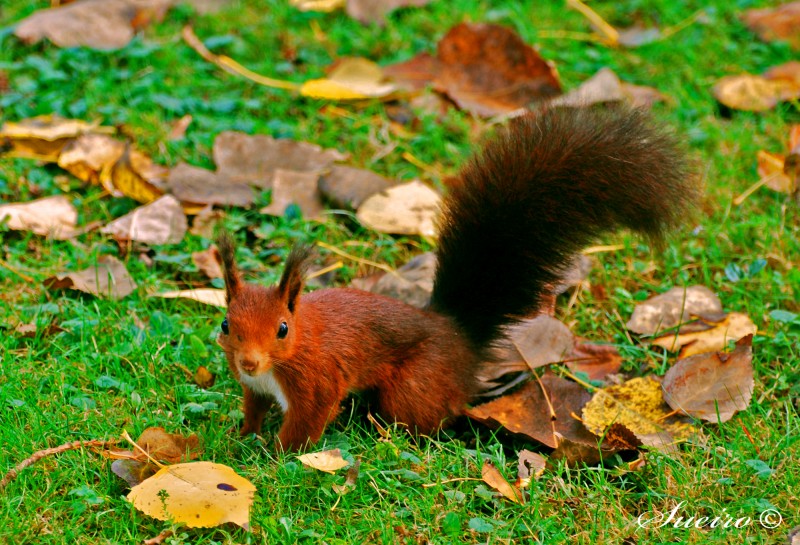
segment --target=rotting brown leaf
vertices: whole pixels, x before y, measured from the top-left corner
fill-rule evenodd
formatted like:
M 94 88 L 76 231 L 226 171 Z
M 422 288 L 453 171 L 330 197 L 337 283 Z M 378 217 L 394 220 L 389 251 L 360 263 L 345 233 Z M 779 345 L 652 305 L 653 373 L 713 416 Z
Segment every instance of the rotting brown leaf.
M 0 204 L 0 222 L 5 222 L 10 229 L 15 230 L 29 231 L 38 235 L 50 237 L 59 240 L 66 240 L 79 233 L 76 229 L 77 211 L 68 198 L 62 195 L 58 195 L 23 203 Z
M 800 49 L 800 2 L 795 1 L 771 8 L 755 9 L 748 10 L 740 17 L 747 27 L 765 41 L 786 41 L 795 49 Z
M 114 257 L 106 255 L 98 258 L 96 265 L 76 272 L 60 274 L 49 278 L 44 281 L 44 285 L 49 289 L 74 289 L 98 296 L 120 299 L 130 294 L 136 289 L 137 285 L 126 269 L 124 264 Z
M 335 165 L 328 171 L 322 173 L 319 182 L 319 188 L 323 196 L 337 208 L 350 209 L 357 209 L 365 199 L 372 195 L 385 190 L 398 183 L 368 170 L 345 166 Z
M 726 422 L 738 411 L 746 409 L 749 405 L 754 388 L 754 380 L 752 362 L 752 334 L 739 340 L 734 351 L 729 353 L 713 352 L 698 354 L 680 360 L 666 372 L 662 385 L 665 399 L 672 408 L 690 416 L 712 422 Z
M 511 432 L 539 442 L 552 448 L 558 447 L 557 433 L 576 442 L 596 445 L 597 439 L 577 418 L 585 404 L 591 399 L 591 395 L 577 383 L 546 373 L 541 379 L 541 384 L 536 381 L 529 382 L 517 391 L 484 404 L 468 409 L 465 414 L 471 418 L 491 427 L 501 426 Z
M 129 43 L 138 29 L 148 24 L 152 20 L 160 20 L 172 4 L 172 0 L 78 0 L 67 5 L 38 11 L 18 23 L 14 32 L 17 37 L 28 43 L 34 43 L 46 38 L 59 47 L 75 47 L 84 46 L 101 50 L 109 50 L 122 48 Z
M 365 200 L 358 209 L 356 216 L 361 223 L 370 228 L 383 233 L 413 235 L 436 236 L 435 219 L 438 213 L 441 196 L 435 191 L 421 182 L 416 180 L 408 183 L 394 186 L 382 192 L 373 195 Z
M 523 497 L 521 491 L 516 487 L 511 485 L 490 460 L 484 459 L 482 467 L 482 480 L 487 484 L 506 498 L 513 502 L 518 504 L 523 502 Z
M 318 187 L 319 173 L 311 171 L 302 172 L 278 169 L 273 172 L 272 185 L 272 200 L 269 205 L 261 209 L 259 213 L 277 216 L 283 216 L 287 208 L 293 204 L 299 207 L 305 219 L 320 221 L 324 218 L 324 208 L 321 201 L 321 195 Z
M 151 245 L 176 244 L 182 241 L 187 231 L 188 223 L 180 203 L 171 195 L 166 195 L 149 204 L 139 207 L 127 214 L 113 221 L 103 228 L 101 232 L 113 235 L 117 240 L 138 242 Z
M 722 305 L 718 297 L 710 290 L 703 286 L 692 286 L 688 287 L 675 287 L 662 294 L 653 297 L 637 305 L 631 318 L 626 325 L 628 329 L 638 334 L 649 335 L 672 328 L 690 320 L 692 316 L 707 317 L 713 318 L 722 315 Z

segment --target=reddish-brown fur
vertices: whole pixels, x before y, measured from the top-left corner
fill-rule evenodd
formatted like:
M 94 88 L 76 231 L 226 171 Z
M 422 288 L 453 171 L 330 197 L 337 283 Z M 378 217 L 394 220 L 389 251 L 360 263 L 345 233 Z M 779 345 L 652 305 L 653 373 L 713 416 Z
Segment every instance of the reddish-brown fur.
M 625 226 L 655 237 L 676 223 L 696 193 L 672 138 L 635 111 L 621 110 L 549 110 L 515 120 L 461 171 L 461 181 L 444 200 L 434 289 L 429 310 L 420 310 L 389 298 L 352 289 L 324 289 L 302 296 L 303 278 L 310 251 L 300 246 L 291 252 L 279 285 L 267 288 L 243 283 L 235 265 L 233 241 L 227 233 L 217 238 L 230 305 L 221 339 L 231 368 L 244 390 L 244 422 L 240 433 L 259 432 L 273 396 L 284 408 L 284 421 L 278 435 L 278 446 L 293 450 L 318 441 L 327 424 L 338 414 L 342 400 L 352 391 L 375 390 L 380 412 L 420 433 L 429 434 L 459 415 L 476 392 L 475 373 L 506 326 L 538 308 L 579 249 L 602 231 Z

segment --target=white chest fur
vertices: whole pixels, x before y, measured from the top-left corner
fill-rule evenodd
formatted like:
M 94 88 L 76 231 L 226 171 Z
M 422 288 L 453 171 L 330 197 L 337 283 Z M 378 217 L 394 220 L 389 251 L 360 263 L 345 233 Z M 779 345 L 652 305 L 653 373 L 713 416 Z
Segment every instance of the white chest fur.
M 241 373 L 239 378 L 242 383 L 255 392 L 262 395 L 269 395 L 275 398 L 284 413 L 288 410 L 288 401 L 280 385 L 275 379 L 272 370 L 255 376 L 252 376 Z

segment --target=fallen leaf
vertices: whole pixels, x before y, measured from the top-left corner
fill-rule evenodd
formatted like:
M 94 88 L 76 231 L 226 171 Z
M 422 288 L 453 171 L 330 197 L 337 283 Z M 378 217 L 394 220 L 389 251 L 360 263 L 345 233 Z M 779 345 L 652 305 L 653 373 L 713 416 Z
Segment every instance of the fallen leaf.
M 312 11 L 328 13 L 344 7 L 348 0 L 290 0 L 291 5 L 301 11 Z
M 680 360 L 666 372 L 662 385 L 665 399 L 672 408 L 690 416 L 712 422 L 726 422 L 738 411 L 746 409 L 749 405 L 754 388 L 754 380 L 752 362 L 752 333 L 737 342 L 734 351 L 730 353 L 714 352 L 696 354 Z
M 171 0 L 78 0 L 67 5 L 38 11 L 18 23 L 14 32 L 17 37 L 28 43 L 34 43 L 46 38 L 59 47 L 74 47 L 85 46 L 102 50 L 119 49 L 128 44 L 134 36 L 135 31 L 153 19 L 161 19 L 172 3 Z
M 152 166 L 148 159 L 144 158 L 139 154 L 134 154 L 130 146 L 126 146 L 121 156 L 116 162 L 105 165 L 99 176 L 100 184 L 114 196 L 127 196 L 141 203 L 149 203 L 160 197 L 165 192 L 153 184 L 146 174 L 138 167 L 143 166 L 148 167 Z
M 758 173 L 765 185 L 774 191 L 786 194 L 794 194 L 797 190 L 797 181 L 785 173 L 785 157 L 779 154 L 768 152 L 760 149 L 757 154 L 757 169 Z
M 534 369 L 548 364 L 562 361 L 568 358 L 574 345 L 574 338 L 572 332 L 561 321 L 546 315 L 540 315 L 534 318 L 526 320 L 511 327 L 508 336 L 530 368 Z
M 346 13 L 352 18 L 364 24 L 373 23 L 381 25 L 385 24 L 385 18 L 391 12 L 397 9 L 407 7 L 420 7 L 428 4 L 432 0 L 346 0 Z
M 322 195 L 336 207 L 346 209 L 356 209 L 370 196 L 385 190 L 398 183 L 396 181 L 386 178 L 368 170 L 336 165 L 327 172 L 323 173 L 319 181 L 319 188 Z
M 300 94 L 307 97 L 332 100 L 357 100 L 373 98 L 387 98 L 397 90 L 395 85 L 387 82 L 382 69 L 375 63 L 366 59 L 354 57 L 356 58 L 346 58 L 337 62 L 326 78 L 308 80 L 301 85 Z
M 531 479 L 539 479 L 544 473 L 548 461 L 540 454 L 524 449 L 519 452 L 518 465 L 518 473 L 517 484 L 518 488 L 527 488 Z
M 227 466 L 208 462 L 193 462 L 168 466 L 163 468 L 154 475 L 132 489 L 127 498 L 138 510 L 156 519 L 185 524 L 189 527 L 211 527 L 230 522 L 249 529 L 249 510 L 253 502 L 256 487 Z
M 130 294 L 136 289 L 137 285 L 126 269 L 123 263 L 114 257 L 106 255 L 98 258 L 96 265 L 74 273 L 65 273 L 48 278 L 43 283 L 49 289 L 73 289 L 99 296 L 120 299 Z
M 795 100 L 800 98 L 800 84 L 786 79 L 778 79 L 772 80 L 761 76 L 749 74 L 724 76 L 714 85 L 712 92 L 715 98 L 724 105 L 735 110 L 752 111 L 758 112 L 771 109 L 781 102 Z
M 631 318 L 626 325 L 628 329 L 638 334 L 649 335 L 672 328 L 690 320 L 692 316 L 706 316 L 715 317 L 722 314 L 722 306 L 718 297 L 708 288 L 701 286 L 692 286 L 688 287 L 675 287 L 662 294 L 653 297 L 637 305 Z
M 346 494 L 355 488 L 359 474 L 360 466 L 361 465 L 360 460 L 356 459 L 353 465 L 347 470 L 345 481 L 342 485 L 333 484 L 332 489 L 339 494 Z
M 10 229 L 28 231 L 38 235 L 51 237 L 58 240 L 66 240 L 79 233 L 76 229 L 77 211 L 66 196 L 60 195 L 36 200 L 24 203 L 0 204 L 0 222 L 6 223 Z
M 356 214 L 357 219 L 367 227 L 383 233 L 413 235 L 436 236 L 435 219 L 438 213 L 441 199 L 439 194 L 421 182 L 416 180 L 409 183 L 398 185 L 371 196 L 362 203 Z
M 554 99 L 549 103 L 555 106 L 585 107 L 593 104 L 613 102 L 627 102 L 636 107 L 649 107 L 655 102 L 663 101 L 664 97 L 659 91 L 653 88 L 624 83 L 619 78 L 610 68 L 603 68 L 577 88 L 562 96 Z
M 482 480 L 491 487 L 512 502 L 521 504 L 523 499 L 521 491 L 517 488 L 511 485 L 499 471 L 493 463 L 487 459 L 484 459 L 482 469 Z
M 36 323 L 19 323 L 14 329 L 15 334 L 23 338 L 35 338 L 38 336 L 42 338 L 50 336 L 60 332 L 67 331 L 54 322 L 52 322 L 41 328 L 39 328 Z
M 222 268 L 218 259 L 218 251 L 214 245 L 211 245 L 207 250 L 192 253 L 192 259 L 197 268 L 202 272 L 210 279 L 219 278 L 223 278 L 223 273 Z
M 319 174 L 315 172 L 301 172 L 278 169 L 273 172 L 272 187 L 272 200 L 269 205 L 261 209 L 259 213 L 277 216 L 283 216 L 289 206 L 293 204 L 298 206 L 305 219 L 320 221 L 324 218 L 324 208 L 321 202 L 321 196 L 318 186 Z
M 214 385 L 216 377 L 214 374 L 209 371 L 206 367 L 202 365 L 198 367 L 193 376 L 193 380 L 195 384 L 201 388 L 206 389 L 210 388 Z
M 188 223 L 180 203 L 171 195 L 166 195 L 149 204 L 137 208 L 128 214 L 113 221 L 101 229 L 101 232 L 112 235 L 117 239 L 123 241 L 133 241 L 151 245 L 176 244 L 182 241 L 186 233 Z
M 71 140 L 65 145 L 57 160 L 59 166 L 83 181 L 96 184 L 100 183 L 99 179 L 100 173 L 118 160 L 125 151 L 125 144 L 106 134 L 88 133 Z
M 202 303 L 223 308 L 227 308 L 227 304 L 225 290 L 221 289 L 204 288 L 194 289 L 172 291 L 152 294 L 151 297 L 172 298 L 181 298 L 193 300 Z
M 765 41 L 786 41 L 795 49 L 800 49 L 800 2 L 796 1 L 770 8 L 747 10 L 741 17 L 747 27 Z
M 651 343 L 672 352 L 681 346 L 680 357 L 685 358 L 692 355 L 721 350 L 725 348 L 730 341 L 735 341 L 757 332 L 757 327 L 747 315 L 739 313 L 730 313 L 718 322 L 707 320 L 700 322 L 708 327 L 699 331 L 684 332 L 682 327 L 676 334 L 667 335 L 652 340 Z
M 187 114 L 182 117 L 173 124 L 167 137 L 167 139 L 172 141 L 176 140 L 180 140 L 184 138 L 187 130 L 193 119 L 191 115 Z
M 638 377 L 630 380 L 622 384 L 608 387 L 597 391 L 589 402 L 583 407 L 582 420 L 588 430 L 602 436 L 612 424 L 618 423 L 623 425 L 634 433 L 640 439 L 644 437 L 668 431 L 673 437 L 686 438 L 694 432 L 694 427 L 671 416 L 662 394 L 661 384 L 651 377 Z
M 172 464 L 196 459 L 202 452 L 197 434 L 185 436 L 166 432 L 163 427 L 150 427 L 145 429 L 136 441 L 137 445 L 154 459 L 165 463 Z M 140 451 L 134 451 L 135 459 L 143 461 L 149 458 Z
M 215 172 L 183 163 L 179 163 L 169 172 L 168 185 L 172 194 L 181 201 L 209 205 L 239 206 L 244 207 L 251 205 L 255 199 L 254 191 L 247 182 L 236 182 Z
M 190 231 L 191 234 L 208 239 L 212 239 L 217 225 L 224 216 L 224 212 L 218 210 L 214 210 L 211 205 L 207 205 L 195 214 Z
M 575 343 L 566 362 L 567 366 L 572 373 L 584 373 L 588 376 L 589 380 L 596 381 L 603 381 L 608 375 L 616 373 L 620 370 L 622 363 L 622 358 L 617 349 L 612 345 L 600 345 L 592 343 L 579 341 L 576 337 Z
M 618 29 L 617 43 L 622 46 L 630 48 L 639 47 L 657 41 L 662 38 L 662 32 L 656 27 L 651 27 L 633 26 L 625 29 Z
M 541 379 L 542 385 L 535 381 L 529 382 L 513 393 L 467 410 L 464 414 L 490 427 L 501 426 L 511 432 L 536 441 L 552 448 L 558 447 L 556 433 L 578 442 L 597 445 L 597 437 L 588 431 L 576 416 L 592 396 L 578 384 L 547 373 Z M 547 394 L 543 394 L 542 384 Z
M 119 477 L 127 482 L 130 487 L 137 486 L 145 480 L 155 474 L 159 468 L 154 464 L 140 461 L 127 458 L 129 459 L 116 459 L 112 462 L 111 467 L 112 472 Z
M 303 464 L 317 470 L 333 474 L 337 470 L 347 466 L 348 462 L 342 458 L 340 448 L 330 450 L 304 454 L 297 457 Z
M 100 127 L 94 123 L 48 115 L 44 115 L 16 122 L 5 122 L 0 129 L 0 149 L 9 149 L 2 154 L 11 157 L 18 157 L 53 162 L 57 161 L 61 152 L 70 140 L 86 133 L 103 132 L 114 132 L 114 128 Z
M 433 288 L 433 283 L 436 266 L 436 255 L 430 251 L 416 256 L 395 271 L 395 274 L 385 274 L 373 285 L 369 291 L 397 299 L 417 308 L 423 308 L 428 304 Z

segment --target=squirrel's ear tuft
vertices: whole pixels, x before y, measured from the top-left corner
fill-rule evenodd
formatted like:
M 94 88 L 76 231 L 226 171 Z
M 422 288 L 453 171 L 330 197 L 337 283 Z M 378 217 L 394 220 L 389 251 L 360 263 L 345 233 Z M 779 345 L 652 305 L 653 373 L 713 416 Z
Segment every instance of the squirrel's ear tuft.
M 229 304 L 241 292 L 242 282 L 235 261 L 235 244 L 232 235 L 226 230 L 221 230 L 218 234 L 215 241 L 217 248 L 216 259 L 223 269 L 226 290 L 226 299 Z
M 293 248 L 288 257 L 285 266 L 278 288 L 280 294 L 285 301 L 290 312 L 294 313 L 299 298 L 302 292 L 305 276 L 312 253 L 312 249 L 310 246 L 298 244 Z

